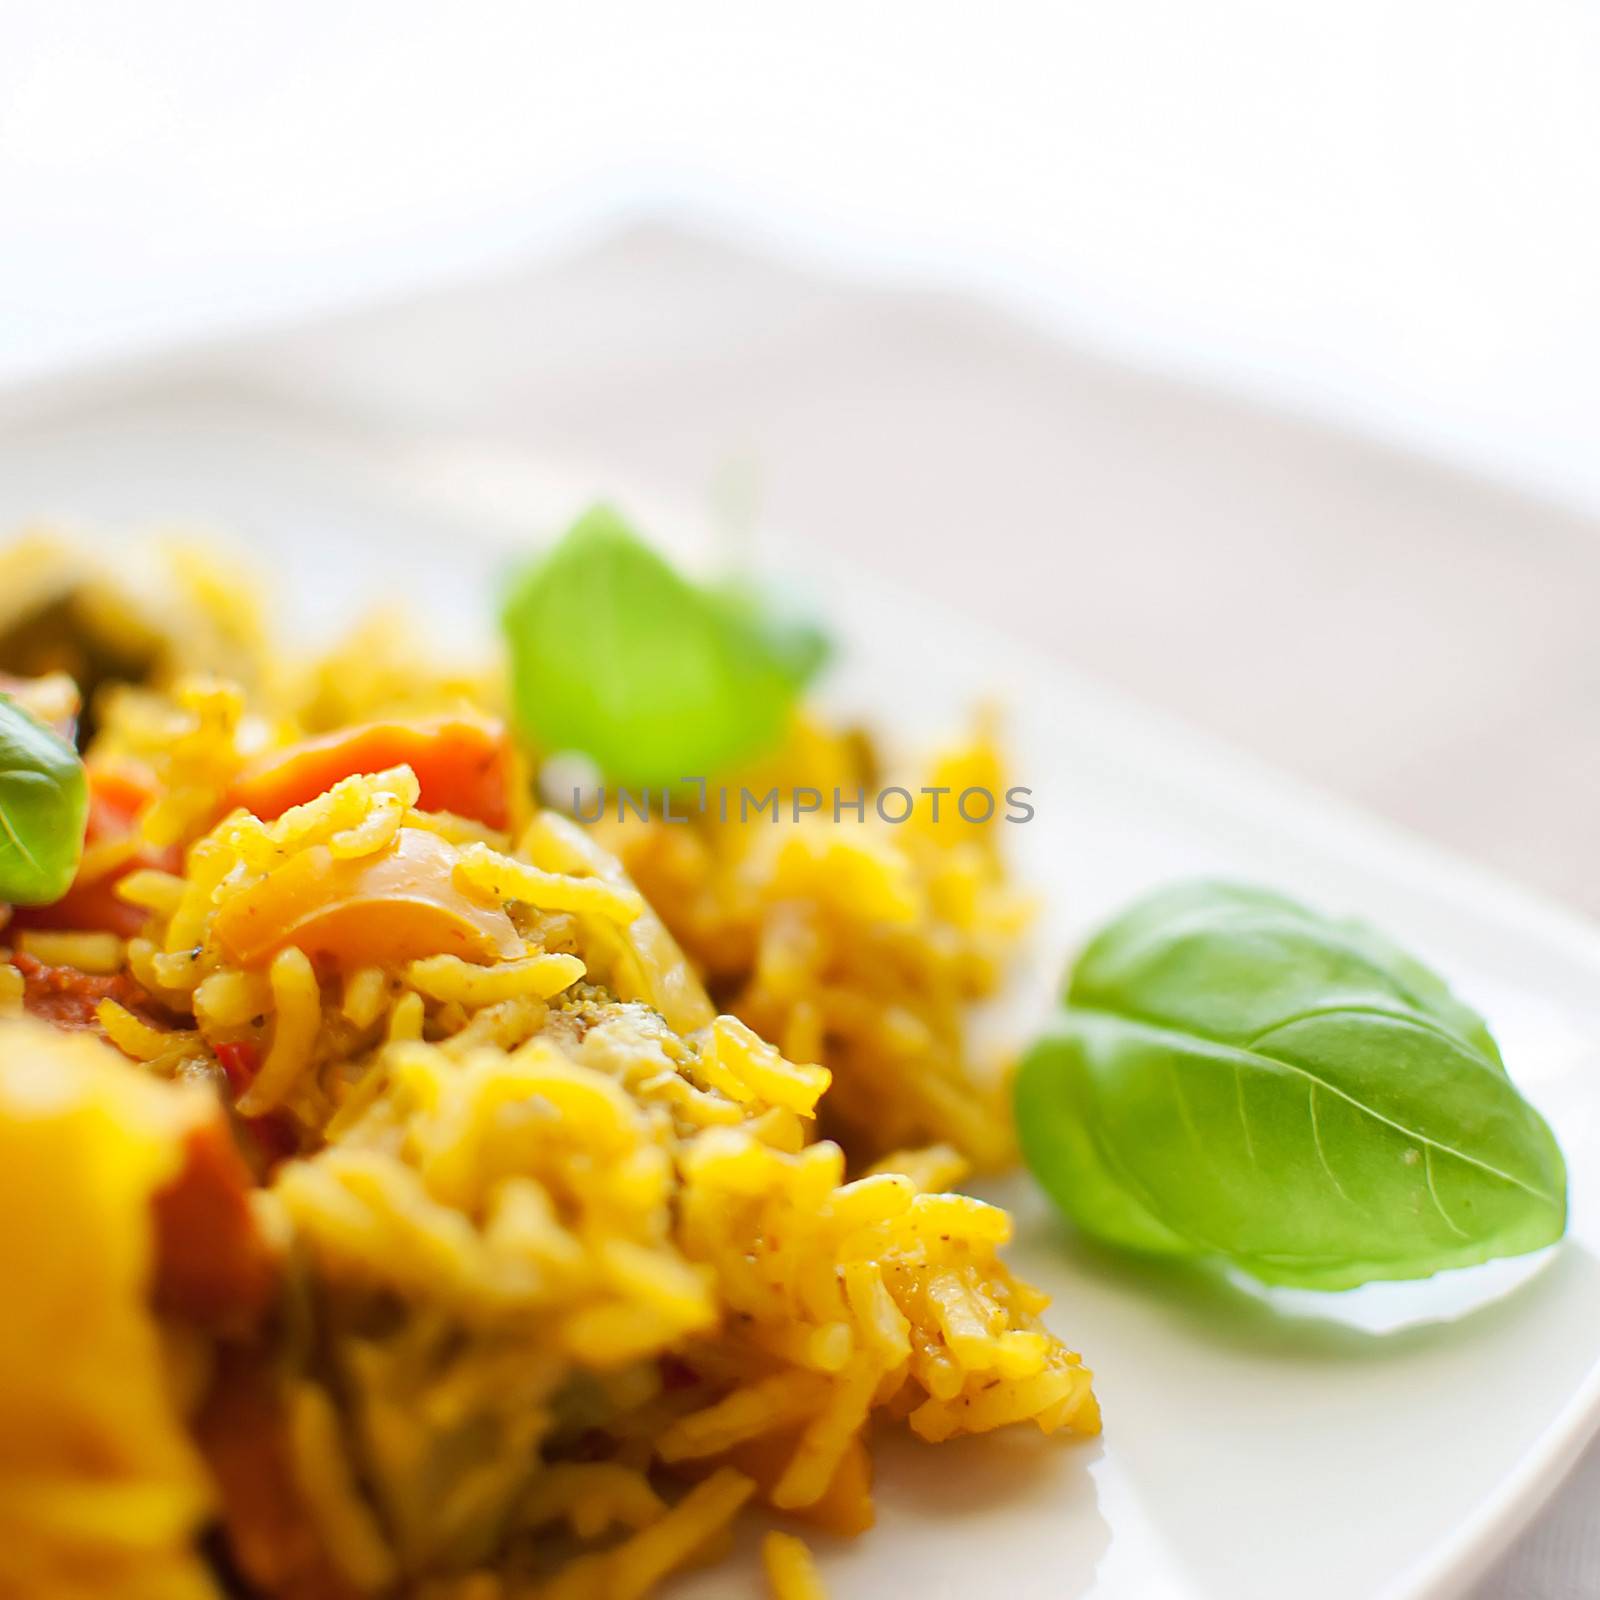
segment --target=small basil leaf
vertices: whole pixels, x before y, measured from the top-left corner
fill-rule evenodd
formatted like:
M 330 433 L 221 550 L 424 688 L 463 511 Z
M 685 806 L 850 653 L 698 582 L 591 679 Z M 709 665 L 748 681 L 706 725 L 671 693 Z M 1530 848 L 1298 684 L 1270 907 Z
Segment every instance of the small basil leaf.
M 0 694 L 0 901 L 16 905 L 43 905 L 59 900 L 71 885 L 81 858 L 88 803 L 85 768 L 73 747 L 10 698 Z
M 803 688 L 828 663 L 833 650 L 827 633 L 808 615 L 798 612 L 783 598 L 742 582 L 725 586 L 714 592 L 713 598 L 732 622 L 755 633 L 773 662 L 796 689 Z
M 658 785 L 714 774 L 769 750 L 784 737 L 798 689 L 820 659 L 769 628 L 756 606 L 693 586 L 636 536 L 613 510 L 599 506 L 584 514 L 549 553 L 516 578 L 502 615 L 511 655 L 513 701 L 519 724 L 545 751 L 578 750 L 592 758 L 607 777 L 624 784 Z
M 1278 895 L 1229 885 L 1197 884 L 1162 892 L 1131 908 L 1091 942 L 1074 973 L 1064 1013 L 1025 1058 L 1015 1087 L 1020 1136 L 1028 1163 L 1059 1205 L 1090 1234 L 1133 1248 L 1225 1257 L 1265 1281 L 1331 1290 L 1381 1278 L 1409 1278 L 1548 1246 L 1565 1229 L 1566 1170 L 1554 1136 L 1511 1084 L 1484 1024 L 1427 969 L 1368 930 L 1322 918 Z

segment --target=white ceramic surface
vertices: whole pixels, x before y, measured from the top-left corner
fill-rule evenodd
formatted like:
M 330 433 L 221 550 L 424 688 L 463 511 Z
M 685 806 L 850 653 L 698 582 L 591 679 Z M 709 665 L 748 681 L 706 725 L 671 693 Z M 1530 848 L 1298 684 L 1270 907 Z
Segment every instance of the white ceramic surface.
M 1493 1020 L 1515 1077 L 1557 1127 L 1572 1169 L 1572 1235 L 1555 1253 L 1418 1286 L 1388 1286 L 1339 1297 L 1266 1296 L 1098 1255 L 1073 1242 L 1020 1178 L 996 1189 L 1020 1214 L 1014 1260 L 1057 1296 L 1051 1320 L 1094 1366 L 1107 1424 L 1102 1441 L 1060 1444 L 1021 1434 L 930 1449 L 885 1436 L 879 1454 L 879 1527 L 859 1542 L 818 1545 L 838 1600 L 906 1594 L 1170 1600 L 1413 1600 L 1450 1595 L 1469 1580 L 1557 1482 L 1600 1416 L 1600 1211 L 1589 1179 L 1600 1135 L 1600 943 L 1590 926 L 1373 823 L 939 613 L 834 567 L 820 572 L 794 560 L 801 582 L 820 591 L 847 648 L 833 695 L 889 726 L 934 733 L 989 691 L 1008 704 L 1016 780 L 1034 789 L 1038 817 L 1012 839 L 1048 905 L 1037 971 L 1005 1019 L 1021 1034 L 1039 1018 L 1051 976 L 1083 930 L 1146 886 L 1179 873 L 1234 873 L 1263 879 L 1330 908 L 1370 916 L 1435 964 Z M 426 630 L 459 639 L 486 625 L 488 575 L 502 556 L 508 526 L 559 514 L 560 493 L 507 519 L 462 483 L 460 496 L 410 463 L 342 445 L 295 418 L 205 395 L 109 409 L 0 446 L 0 526 L 58 513 L 117 532 L 174 520 L 223 528 L 250 545 L 306 625 L 328 626 L 367 588 L 411 592 Z M 753 1592 L 749 1566 L 687 1579 L 673 1593 L 702 1600 Z

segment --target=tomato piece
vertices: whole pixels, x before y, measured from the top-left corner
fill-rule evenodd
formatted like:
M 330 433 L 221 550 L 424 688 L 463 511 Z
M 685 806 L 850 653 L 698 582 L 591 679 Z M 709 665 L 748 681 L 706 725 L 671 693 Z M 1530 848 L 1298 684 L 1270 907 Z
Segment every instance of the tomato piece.
M 293 1119 L 280 1110 L 254 1117 L 237 1117 L 236 1126 L 247 1141 L 248 1152 L 260 1170 L 268 1171 L 299 1151 L 299 1140 Z M 249 1040 L 216 1042 L 212 1050 L 236 1099 L 247 1091 L 259 1070 L 261 1058 L 259 1047 Z
M 156 1306 L 202 1325 L 240 1327 L 251 1323 L 266 1308 L 274 1286 L 274 1269 L 247 1202 L 252 1178 L 221 1116 L 192 1128 L 184 1143 L 184 1164 L 178 1176 L 152 1198 L 157 1253 L 152 1292 Z
M 362 1591 L 341 1576 L 305 1503 L 298 1485 L 280 1381 L 269 1356 L 258 1349 L 224 1344 L 218 1349 L 215 1381 L 195 1421 L 196 1440 L 218 1490 L 219 1508 L 227 1531 L 230 1553 L 247 1581 L 262 1592 L 302 1600 L 361 1600 Z
M 307 740 L 265 756 L 242 773 L 230 792 L 230 801 L 269 821 L 327 791 L 339 780 L 357 774 L 375 774 L 402 764 L 410 766 L 421 785 L 420 808 L 451 812 L 502 830 L 508 825 L 512 765 L 510 740 L 503 725 L 496 720 L 462 714 L 407 723 L 387 721 L 359 725 Z
M 269 1173 L 281 1163 L 299 1153 L 300 1141 L 292 1115 L 280 1109 L 254 1117 L 237 1119 L 262 1170 Z
M 258 1047 L 250 1041 L 222 1042 L 213 1046 L 213 1051 L 235 1095 L 243 1094 L 259 1069 L 260 1055 Z
M 49 965 L 24 952 L 14 950 L 8 959 L 24 976 L 23 1006 L 26 1013 L 63 1031 L 100 1031 L 96 1010 L 103 999 L 112 999 L 152 1026 L 171 1029 L 175 1022 L 127 972 L 95 976 L 69 966 Z
M 338 859 L 323 845 L 304 850 L 255 884 L 227 900 L 216 914 L 213 930 L 218 943 L 236 966 L 259 966 L 290 944 L 312 958 L 324 958 L 346 970 L 365 965 L 395 966 L 420 956 L 449 952 L 477 962 L 512 958 L 522 953 L 522 943 L 505 912 L 475 903 L 454 886 L 451 875 L 458 853 L 443 840 L 425 830 L 401 828 L 389 849 L 369 857 Z
M 165 856 L 155 856 L 141 850 L 126 863 L 91 882 L 74 884 L 61 899 L 48 906 L 19 908 L 15 918 L 15 927 L 49 930 L 110 932 L 124 938 L 134 937 L 143 928 L 147 914 L 144 910 L 118 899 L 114 885 L 130 871 L 142 866 L 158 866 L 166 870 L 173 870 Z

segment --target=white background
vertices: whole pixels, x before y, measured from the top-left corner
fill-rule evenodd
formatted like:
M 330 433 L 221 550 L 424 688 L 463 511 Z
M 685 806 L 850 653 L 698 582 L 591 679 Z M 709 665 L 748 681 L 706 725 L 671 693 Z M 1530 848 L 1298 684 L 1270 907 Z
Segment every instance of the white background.
M 968 285 L 1034 308 L 1086 341 L 1161 368 L 1195 372 L 1473 464 L 1577 504 L 1600 507 L 1600 7 L 1578 0 L 1129 1 L 1043 5 L 901 3 L 463 4 L 281 0 L 271 6 L 0 0 L 0 377 L 449 275 L 594 233 L 621 214 L 669 212 L 877 274 Z

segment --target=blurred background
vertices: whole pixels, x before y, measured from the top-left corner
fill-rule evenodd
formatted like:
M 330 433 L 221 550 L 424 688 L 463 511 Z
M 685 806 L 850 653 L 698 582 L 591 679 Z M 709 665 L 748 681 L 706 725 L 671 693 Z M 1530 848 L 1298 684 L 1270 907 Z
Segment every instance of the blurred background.
M 14 441 L 49 411 L 37 382 L 220 350 L 259 387 L 436 447 L 441 439 L 559 464 L 584 488 L 739 501 L 796 538 L 835 545 L 1270 759 L 1592 912 L 1600 908 L 1592 819 L 1600 788 L 1600 665 L 1589 642 L 1600 577 L 1600 8 L 1407 0 L 1299 8 L 1250 1 L 964 6 L 462 5 L 287 0 L 262 8 L 5 2 L 0 71 L 0 371 Z
M 797 538 L 838 545 L 1278 762 L 1593 911 L 1600 903 L 1589 839 L 1600 771 L 1590 619 L 1600 577 L 1600 11 L 1588 4 L 1357 3 L 1311 10 L 1240 0 L 1037 6 L 732 6 L 304 4 L 225 10 L 186 3 L 11 4 L 0 59 L 0 373 L 21 428 L 41 402 L 27 380 L 256 339 L 253 377 L 304 404 L 340 405 L 417 435 L 517 448 L 593 482 L 703 502 L 733 492 Z
M 0 2 L 0 509 L 24 505 L 66 419 L 201 396 L 208 423 L 263 403 L 485 495 L 520 493 L 519 463 L 568 487 L 737 512 L 854 559 L 1581 910 L 1600 912 L 1600 661 L 1593 644 L 1600 550 L 1600 8 L 1588 1 L 1358 0 L 1317 7 L 1239 0 L 1043 4 L 501 4 L 278 0 L 272 7 Z M 1600 1479 L 1594 1459 L 1566 1500 L 1484 1584 L 1481 1600 L 1589 1594 L 1578 1536 Z

